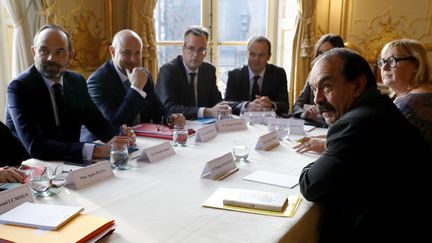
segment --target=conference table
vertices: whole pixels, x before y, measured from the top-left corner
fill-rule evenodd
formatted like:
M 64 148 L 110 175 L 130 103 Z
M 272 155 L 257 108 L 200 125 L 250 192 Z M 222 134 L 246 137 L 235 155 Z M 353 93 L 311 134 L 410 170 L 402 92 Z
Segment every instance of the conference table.
M 298 185 L 291 189 L 284 187 L 244 180 L 242 178 L 258 170 L 281 173 L 298 177 L 304 167 L 320 155 L 312 153 L 299 154 L 292 147 L 296 144 L 295 139 L 305 135 L 292 135 L 280 141 L 280 145 L 268 151 L 254 149 L 258 137 L 269 132 L 266 126 L 258 124 L 248 125 L 246 130 L 219 133 L 214 139 L 203 143 L 194 141 L 194 136 L 189 137 L 186 147 L 173 147 L 176 154 L 152 163 L 138 162 L 136 158 L 128 162 L 132 169 L 128 170 L 114 170 L 114 177 L 101 181 L 78 190 L 62 186 L 60 194 L 44 198 L 36 197 L 36 203 L 68 205 L 85 207 L 84 213 L 114 219 L 116 231 L 102 241 L 107 242 L 286 242 L 316 242 L 319 234 L 319 206 L 302 199 L 296 212 L 293 217 L 277 217 L 203 207 L 202 203 L 219 188 L 237 188 L 300 195 Z M 237 162 L 238 171 L 219 181 L 200 177 L 207 162 L 228 152 L 232 152 L 234 137 L 244 137 L 250 141 L 250 148 L 249 162 Z M 169 140 L 141 137 L 137 137 L 137 144 L 140 149 L 129 156 L 134 157 L 144 149 Z M 26 164 L 40 164 L 55 166 L 56 162 L 47 162 L 31 159 Z M 326 134 L 326 129 L 316 128 L 305 134 L 306 135 Z M 188 121 L 189 128 L 199 129 L 199 125 Z

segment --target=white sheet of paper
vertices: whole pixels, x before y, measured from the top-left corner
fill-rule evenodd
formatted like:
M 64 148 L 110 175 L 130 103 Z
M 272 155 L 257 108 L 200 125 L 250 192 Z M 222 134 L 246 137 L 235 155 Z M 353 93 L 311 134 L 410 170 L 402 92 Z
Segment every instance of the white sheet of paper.
M 264 171 L 259 170 L 242 178 L 246 180 L 264 183 L 274 185 L 290 188 L 292 188 L 298 184 L 299 178 L 297 177 L 292 176 L 283 174 Z

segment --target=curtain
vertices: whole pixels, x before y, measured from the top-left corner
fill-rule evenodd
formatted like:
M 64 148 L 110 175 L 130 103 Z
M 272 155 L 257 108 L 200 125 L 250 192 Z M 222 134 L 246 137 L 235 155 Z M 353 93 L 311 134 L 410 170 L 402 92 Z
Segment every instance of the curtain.
M 10 77 L 14 77 L 29 67 L 33 63 L 33 59 L 30 48 L 33 42 L 33 37 L 38 29 L 45 23 L 45 19 L 38 14 L 43 8 L 42 0 L 3 0 L 1 2 L 6 9 L 13 22 L 12 52 L 12 70 L 7 70 L 7 72 L 12 72 Z M 6 87 L 0 91 L 1 93 L 0 107 L 5 107 L 6 97 L 6 89 L 7 83 L 11 80 L 2 80 L 2 87 Z M 4 117 L 4 113 L 5 109 L 0 109 L 1 117 Z
M 292 56 L 292 68 L 290 76 L 289 91 L 289 100 L 290 104 L 294 104 L 294 101 L 298 96 L 304 85 L 310 70 L 310 63 L 312 60 L 312 50 L 314 45 L 313 20 L 313 16 L 315 9 L 317 0 L 298 0 L 298 9 L 295 23 Z
M 132 30 L 136 31 L 138 35 L 142 38 L 143 42 L 143 66 L 149 70 L 153 78 L 154 82 L 156 82 L 158 69 L 156 40 L 155 29 L 154 16 L 153 12 L 156 5 L 157 0 L 129 0 L 129 14 L 128 25 Z

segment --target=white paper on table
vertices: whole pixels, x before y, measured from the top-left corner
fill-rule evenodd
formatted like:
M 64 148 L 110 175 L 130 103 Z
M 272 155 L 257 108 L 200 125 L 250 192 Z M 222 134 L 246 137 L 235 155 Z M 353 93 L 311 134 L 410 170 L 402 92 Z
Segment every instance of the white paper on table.
M 290 188 L 292 188 L 298 184 L 299 178 L 297 177 L 292 176 L 284 174 L 269 172 L 260 170 L 246 176 L 242 179 L 246 180 L 264 183 L 274 185 Z

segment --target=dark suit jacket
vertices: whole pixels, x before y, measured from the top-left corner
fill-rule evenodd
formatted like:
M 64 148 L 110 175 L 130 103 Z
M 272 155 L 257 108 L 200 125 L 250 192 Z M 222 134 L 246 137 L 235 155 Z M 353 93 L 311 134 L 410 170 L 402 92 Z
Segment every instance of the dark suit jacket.
M 25 149 L 22 145 L 20 141 L 14 136 L 6 125 L 0 122 L 0 136 L 2 143 L 0 147 L 0 167 L 7 166 L 20 165 L 22 161 L 26 160 L 30 157 Z
M 83 143 L 79 142 L 81 126 L 84 125 L 102 141 L 107 141 L 113 137 L 118 131 L 103 116 L 92 101 L 88 93 L 85 79 L 80 75 L 74 72 L 66 71 L 63 76 L 63 87 L 65 99 L 65 106 L 67 122 L 62 124 L 61 128 L 56 127 L 54 113 L 49 91 L 41 75 L 37 70 L 33 64 L 31 67 L 22 73 L 8 85 L 7 94 L 8 107 L 7 116 L 7 125 L 16 136 L 19 137 L 25 147 L 31 156 L 38 159 L 47 160 L 57 160 L 82 161 L 82 151 Z
M 135 118 L 139 115 L 140 117 L 140 122 L 148 122 L 159 123 L 165 113 L 164 109 L 159 99 L 154 90 L 154 83 L 150 74 L 148 78 L 147 83 L 143 89 L 147 95 L 145 99 L 137 92 L 133 89 L 126 89 L 117 72 L 111 59 L 100 67 L 88 78 L 87 83 L 89 93 L 93 101 L 105 117 L 107 119 L 115 126 L 119 127 L 125 123 L 129 126 L 138 125 L 133 123 Z M 83 136 L 82 141 L 90 141 L 94 140 L 93 136 L 88 136 L 91 135 L 83 131 L 82 136 Z
M 289 101 L 288 102 L 287 79 L 284 69 L 271 64 L 267 64 L 263 79 L 260 96 L 269 96 L 271 101 L 275 103 L 277 107 L 276 113 L 280 115 L 283 113 L 288 113 Z M 250 80 L 248 66 L 246 65 L 241 68 L 238 68 L 228 72 L 228 79 L 224 100 L 229 101 L 234 114 L 239 114 L 242 106 L 244 102 L 248 102 L 250 99 Z
M 192 100 L 190 96 L 188 96 L 188 79 L 184 65 L 182 56 L 178 56 L 178 57 L 161 66 L 158 77 L 156 87 L 156 92 L 159 96 L 162 103 L 167 110 L 168 114 L 179 113 L 183 113 L 186 119 L 193 119 L 197 118 L 197 114 L 199 107 L 212 107 L 222 100 L 221 94 L 217 87 L 216 82 L 215 67 L 209 63 L 205 62 L 201 65 L 198 72 L 197 87 L 198 102 L 197 106 L 193 106 Z
M 309 84 L 308 80 L 307 80 L 304 87 L 299 96 L 294 104 L 293 109 L 293 116 L 296 118 L 301 118 L 301 114 L 305 111 L 303 108 L 305 104 L 314 105 L 315 105 L 314 100 L 314 95 L 312 90 Z M 328 125 L 322 117 L 320 117 L 316 119 L 305 119 L 305 124 L 312 125 L 319 127 L 328 127 Z
M 425 169 L 432 155 L 427 143 L 417 130 L 413 127 L 387 96 L 379 94 L 378 89 L 375 88 L 362 96 L 357 104 L 346 113 L 329 128 L 327 135 L 327 148 L 323 155 L 303 169 L 299 183 L 301 192 L 307 200 L 322 203 L 323 209 L 321 236 L 321 242 L 422 242 L 415 237 L 427 237 L 428 231 L 421 228 L 425 225 L 415 218 L 421 215 L 430 215 L 430 205 L 420 198 L 414 203 L 410 197 L 420 197 L 429 191 L 430 178 L 430 171 Z M 411 240 L 405 240 L 407 236 Z

